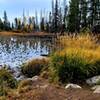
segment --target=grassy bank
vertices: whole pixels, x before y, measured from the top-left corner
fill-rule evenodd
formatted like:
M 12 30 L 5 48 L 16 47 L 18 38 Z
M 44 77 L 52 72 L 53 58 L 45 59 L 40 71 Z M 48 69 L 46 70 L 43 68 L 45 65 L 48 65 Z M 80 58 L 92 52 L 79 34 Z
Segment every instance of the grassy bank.
M 31 99 L 39 97 L 42 97 L 39 99 L 35 99 L 38 100 L 42 100 L 40 99 L 44 97 L 48 100 L 46 96 L 46 94 L 47 96 L 50 92 L 53 97 L 53 93 L 52 95 L 51 90 L 53 91 L 57 91 L 60 93 L 62 92 L 66 99 L 65 93 L 67 92 L 61 87 L 56 87 L 53 83 L 53 86 L 49 83 L 50 82 L 58 84 L 60 83 L 63 84 L 61 85 L 73 82 L 71 83 L 84 83 L 86 79 L 92 77 L 96 75 L 100 75 L 100 44 L 98 43 L 97 42 L 97 38 L 87 35 L 88 36 L 84 36 L 80 35 L 82 36 L 61 36 L 57 41 L 58 44 L 55 46 L 60 49 L 58 50 L 56 50 L 49 58 L 45 59 L 34 59 L 26 63 L 25 63 L 21 66 L 21 70 L 22 74 L 28 78 L 31 78 L 37 75 L 38 76 L 42 77 L 42 79 L 41 79 L 35 83 L 30 80 L 28 80 L 16 81 L 15 79 L 10 72 L 5 69 L 1 69 L 0 72 L 0 83 L 1 81 L 0 88 L 1 93 L 0 95 L 5 97 L 2 97 L 2 98 L 6 99 L 6 97 L 12 98 L 17 98 L 20 100 L 21 98 L 25 98 L 29 97 L 31 95 L 32 98 Z M 48 83 L 49 85 L 46 89 L 46 93 L 43 88 L 47 86 Z M 89 91 L 85 94 L 91 93 L 91 91 Z M 43 79 L 49 80 L 49 82 L 46 81 Z M 39 84 L 39 87 L 37 87 L 37 84 Z M 84 93 L 83 93 L 84 90 L 82 92 L 83 94 L 81 96 L 82 97 Z M 79 91 L 77 95 L 79 95 L 80 92 Z M 54 100 L 58 99 L 55 97 L 54 97 L 55 98 Z M 40 88 L 42 83 L 42 88 Z M 60 95 L 57 94 L 57 96 L 61 96 Z M 96 83 L 99 84 L 100 84 L 100 82 Z M 68 92 L 70 92 L 69 89 Z M 73 95 L 73 94 L 74 93 L 70 94 Z M 60 97 L 64 98 L 63 97 L 63 96 Z M 13 93 L 13 97 L 12 95 Z
M 99 42 L 97 45 L 97 38 L 87 35 L 83 35 L 79 36 L 69 36 L 59 37 L 59 39 L 58 43 L 61 43 L 58 45 L 60 49 L 51 56 L 51 68 L 50 66 L 53 81 L 59 81 L 64 83 L 69 82 L 76 82 L 76 83 L 81 81 L 85 81 L 86 79 L 96 75 L 100 75 L 100 47 Z
M 30 33 L 18 31 L 19 32 L 13 31 L 8 31 L 10 32 L 6 31 L 2 31 L 1 30 L 0 35 L 7 36 L 54 36 L 54 34 L 52 35 L 48 33 L 42 32 L 32 32 Z
M 84 82 L 86 79 L 96 75 L 99 75 L 100 73 L 100 46 L 98 42 L 97 44 L 97 38 L 87 35 L 82 35 L 80 36 L 61 36 L 57 41 L 58 44 L 57 45 L 59 49 L 51 55 L 49 61 L 43 60 L 33 60 L 28 63 L 23 65 L 22 69 L 22 73 L 27 76 L 30 77 L 34 76 L 35 75 L 40 75 L 45 76 L 45 74 L 47 75 L 50 80 L 57 83 L 59 82 L 63 83 L 72 82 L 76 83 L 80 82 Z M 48 72 L 48 76 L 47 74 Z

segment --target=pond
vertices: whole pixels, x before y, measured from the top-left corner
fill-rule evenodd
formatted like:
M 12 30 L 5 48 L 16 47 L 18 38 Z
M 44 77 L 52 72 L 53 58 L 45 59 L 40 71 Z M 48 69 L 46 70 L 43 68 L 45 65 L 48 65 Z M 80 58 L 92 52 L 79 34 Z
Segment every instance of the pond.
M 51 39 L 45 38 L 28 37 L 23 37 L 13 36 L 0 36 L 0 66 L 5 65 L 12 67 L 19 67 L 19 65 L 23 64 L 21 63 L 25 63 L 25 62 L 34 58 L 39 58 L 43 57 L 40 55 L 47 55 L 52 51 L 52 47 L 53 41 Z

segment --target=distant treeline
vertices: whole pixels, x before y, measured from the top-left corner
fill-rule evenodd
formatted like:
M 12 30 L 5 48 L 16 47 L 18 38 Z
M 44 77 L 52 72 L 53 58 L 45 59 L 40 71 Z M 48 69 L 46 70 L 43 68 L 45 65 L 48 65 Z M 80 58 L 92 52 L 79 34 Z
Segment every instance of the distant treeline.
M 79 32 L 83 30 L 87 29 L 91 30 L 94 26 L 99 25 L 100 25 L 100 0 L 70 0 L 69 5 L 68 7 L 68 4 L 66 0 L 63 0 L 62 2 L 59 0 L 52 0 L 52 11 L 48 13 L 45 13 L 47 12 L 41 10 L 40 15 L 40 20 L 39 20 L 37 12 L 36 12 L 34 17 L 28 17 L 28 19 L 25 15 L 25 11 L 23 11 L 23 17 L 21 21 L 21 18 L 17 18 L 17 16 L 14 20 L 14 23 L 12 23 L 8 20 L 7 13 L 8 12 L 4 11 L 4 15 L 3 19 L 4 20 L 0 19 L 0 30 L 9 31 L 16 31 L 29 32 L 40 31 L 53 33 L 56 32 L 54 33 L 62 32 L 60 33 L 67 32 Z

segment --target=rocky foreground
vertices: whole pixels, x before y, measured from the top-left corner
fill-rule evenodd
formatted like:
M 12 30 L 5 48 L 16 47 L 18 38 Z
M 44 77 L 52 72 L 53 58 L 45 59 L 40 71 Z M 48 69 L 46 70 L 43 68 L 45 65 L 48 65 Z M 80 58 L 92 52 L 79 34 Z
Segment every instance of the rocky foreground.
M 52 84 L 49 83 L 48 80 L 46 80 L 37 76 L 35 76 L 35 77 L 23 80 L 24 81 L 24 85 L 20 85 L 22 86 L 18 88 L 20 89 L 15 90 L 17 91 L 12 93 L 14 94 L 10 94 L 7 96 L 7 100 L 100 100 L 100 94 L 98 93 L 93 93 L 93 90 L 92 89 L 88 89 L 86 86 L 85 88 L 74 84 L 69 84 L 65 86 L 67 87 L 64 87 Z

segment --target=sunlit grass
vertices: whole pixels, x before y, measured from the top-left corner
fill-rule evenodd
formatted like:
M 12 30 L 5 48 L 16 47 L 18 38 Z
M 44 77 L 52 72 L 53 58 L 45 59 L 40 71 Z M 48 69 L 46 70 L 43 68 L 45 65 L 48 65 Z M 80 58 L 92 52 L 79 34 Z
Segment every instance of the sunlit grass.
M 89 49 L 96 50 L 100 50 L 100 45 L 95 43 L 97 42 L 97 38 L 95 36 L 85 35 L 77 35 L 79 36 L 71 35 L 70 36 L 66 35 L 68 36 L 63 36 L 59 37 L 59 40 L 58 40 L 60 44 L 64 49 L 67 48 L 76 48 Z
M 52 58 L 51 65 L 50 70 L 51 68 L 52 74 L 51 72 L 52 76 L 52 77 L 55 82 L 56 78 L 58 81 L 67 82 L 69 81 L 74 82 L 80 81 L 84 80 L 83 81 L 87 78 L 89 78 L 93 76 L 98 75 L 100 74 L 100 46 L 98 42 L 97 44 L 97 38 L 87 35 L 88 36 L 83 35 L 79 35 L 77 36 L 63 36 L 59 37 L 58 44 L 59 42 L 59 50 L 54 53 L 51 58 Z

